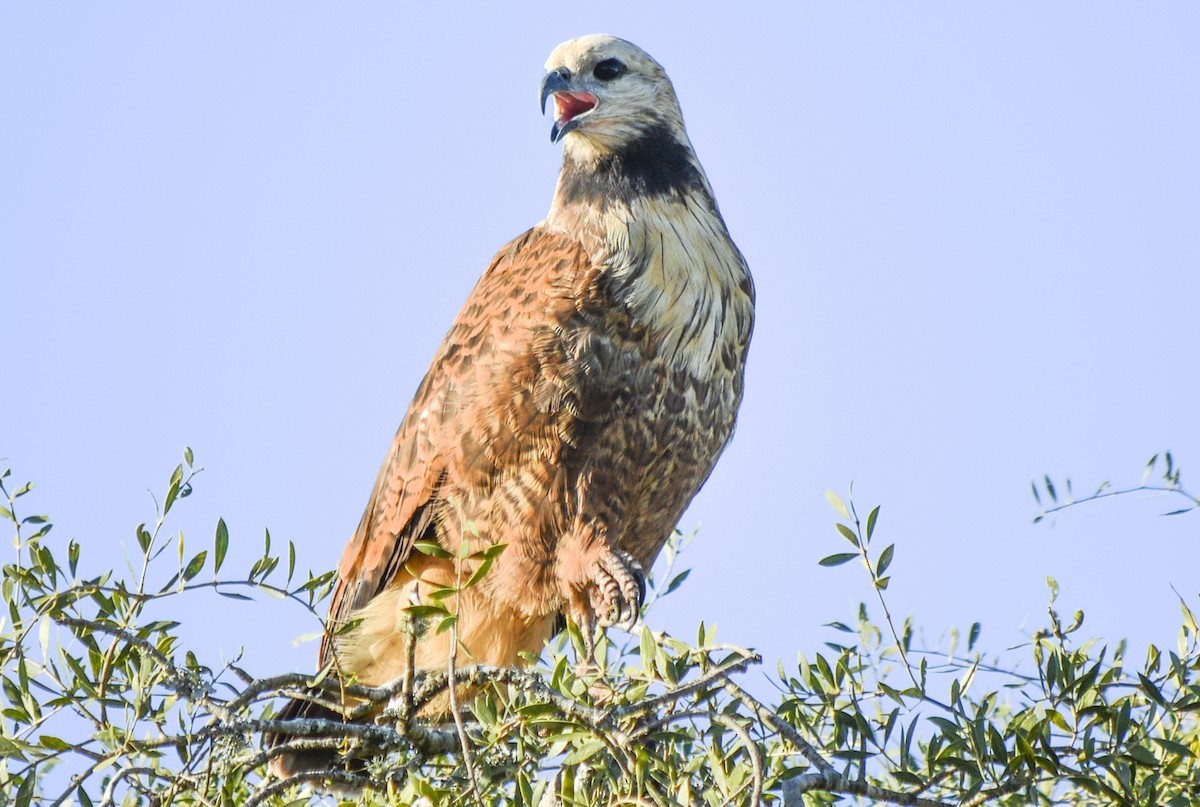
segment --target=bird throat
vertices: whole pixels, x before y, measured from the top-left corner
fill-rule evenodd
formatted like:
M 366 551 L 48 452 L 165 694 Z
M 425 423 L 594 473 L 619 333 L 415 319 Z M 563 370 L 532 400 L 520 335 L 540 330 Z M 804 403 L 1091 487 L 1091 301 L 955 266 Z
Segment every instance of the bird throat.
M 582 158 L 570 144 L 564 151 L 563 166 L 556 195 L 556 204 L 587 204 L 603 209 L 613 203 L 629 204 L 640 198 L 678 196 L 699 191 L 707 192 L 706 183 L 689 145 L 680 141 L 666 125 L 658 123 L 645 130 L 636 138 L 616 149 L 604 151 L 592 150 Z M 583 138 L 583 133 L 576 132 L 568 137 Z

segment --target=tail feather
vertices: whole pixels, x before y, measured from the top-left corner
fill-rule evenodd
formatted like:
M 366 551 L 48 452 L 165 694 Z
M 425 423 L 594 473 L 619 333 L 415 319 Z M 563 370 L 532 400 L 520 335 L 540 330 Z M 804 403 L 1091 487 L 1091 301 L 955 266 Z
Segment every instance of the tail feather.
M 334 748 L 288 750 L 273 757 L 270 763 L 270 771 L 281 780 L 302 773 L 327 771 L 335 767 L 340 757 Z M 343 723 L 344 718 L 341 714 L 329 707 L 311 700 L 291 699 L 275 717 L 276 720 L 310 719 L 320 719 Z M 268 749 L 282 745 L 299 736 L 280 733 L 270 733 L 265 736 L 265 743 Z

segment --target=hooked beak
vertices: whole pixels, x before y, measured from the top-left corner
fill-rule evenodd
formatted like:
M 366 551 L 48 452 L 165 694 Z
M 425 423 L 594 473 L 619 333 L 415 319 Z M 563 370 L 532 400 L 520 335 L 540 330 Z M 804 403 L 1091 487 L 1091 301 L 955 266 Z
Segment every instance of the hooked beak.
M 598 100 L 594 95 L 584 92 L 578 92 L 571 89 L 570 79 L 571 73 L 565 68 L 558 68 L 548 73 L 542 81 L 540 94 L 541 108 L 544 115 L 547 98 L 553 97 L 555 106 L 554 121 L 551 132 L 551 142 L 556 143 L 579 125 L 580 119 L 596 107 Z

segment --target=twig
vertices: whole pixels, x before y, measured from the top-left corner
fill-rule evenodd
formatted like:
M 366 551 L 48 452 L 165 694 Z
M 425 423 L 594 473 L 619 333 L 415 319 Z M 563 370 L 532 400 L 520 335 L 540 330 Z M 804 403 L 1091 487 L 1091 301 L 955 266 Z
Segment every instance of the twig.
M 737 734 L 751 762 L 753 777 L 753 787 L 751 799 L 751 805 L 761 805 L 764 782 L 764 766 L 761 749 L 744 727 L 730 716 L 723 714 L 716 714 L 711 717 L 712 722 L 722 725 Z
M 167 779 L 172 778 L 161 770 L 148 767 L 128 767 L 117 770 L 105 789 L 99 803 L 100 807 L 107 805 L 113 805 L 117 786 L 123 780 L 139 774 L 161 779 Z M 147 789 L 140 782 L 130 781 L 130 786 L 139 791 L 145 793 Z
M 1126 495 L 1139 492 L 1153 492 L 1174 493 L 1179 495 L 1191 502 L 1191 506 L 1170 514 L 1186 512 L 1200 507 L 1200 497 L 1195 496 L 1178 485 L 1140 485 L 1135 487 L 1113 490 L 1104 490 L 1083 498 L 1061 503 L 1049 508 L 1043 508 L 1040 514 L 1035 519 L 1035 523 L 1047 516 L 1078 505 L 1102 499 Z
M 458 684 L 452 683 L 448 686 L 448 698 L 452 717 L 458 734 L 463 762 L 467 775 L 471 793 L 479 807 L 484 807 L 479 789 L 471 742 L 466 730 L 457 696 Z M 459 640 L 456 620 L 450 627 L 450 647 L 447 666 L 447 680 L 453 682 L 457 679 L 455 667 Z M 461 560 L 459 566 L 459 582 L 461 585 Z
M 801 807 L 805 802 L 802 794 L 810 792 L 824 792 L 865 797 L 874 801 L 914 807 L 955 807 L 950 802 L 922 797 L 913 792 L 904 793 L 835 775 L 832 780 L 827 776 L 809 774 L 786 780 L 782 786 L 784 807 Z M 1029 781 L 1014 779 L 987 790 L 982 790 L 970 799 L 960 802 L 956 807 L 976 807 L 988 801 L 1010 795 L 1028 786 Z
M 848 779 L 835 773 L 832 778 L 821 774 L 808 774 L 785 780 L 782 786 L 783 801 L 784 807 L 802 807 L 806 803 L 803 794 L 811 792 L 823 792 L 861 796 L 877 802 L 884 802 L 911 807 L 953 807 L 950 803 L 938 800 L 929 799 L 873 786 L 857 780 Z
M 405 621 L 407 633 L 405 645 L 405 657 L 406 661 L 401 688 L 402 697 L 401 706 L 401 718 L 406 728 L 413 717 L 413 694 L 415 683 L 415 679 L 417 627 L 415 620 L 406 614 Z
M 832 780 L 841 778 L 836 769 L 808 742 L 789 724 L 731 681 L 726 680 L 725 685 L 726 691 L 745 705 L 758 717 L 790 741 L 800 752 L 810 764 L 817 768 L 823 778 Z
M 651 712 L 664 705 L 678 701 L 717 682 L 726 680 L 730 674 L 745 671 L 749 666 L 760 664 L 762 659 L 757 653 L 741 648 L 729 646 L 720 646 L 712 648 L 705 648 L 703 652 L 726 651 L 740 654 L 741 658 L 721 665 L 689 683 L 672 689 L 662 695 L 646 699 L 637 703 L 616 708 L 612 714 L 620 718 L 634 716 Z

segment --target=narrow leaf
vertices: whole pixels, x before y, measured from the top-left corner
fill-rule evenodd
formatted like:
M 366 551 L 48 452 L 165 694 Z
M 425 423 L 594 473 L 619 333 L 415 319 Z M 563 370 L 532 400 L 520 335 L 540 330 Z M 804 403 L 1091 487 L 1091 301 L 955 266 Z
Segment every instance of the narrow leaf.
M 876 565 L 876 576 L 882 576 L 893 560 L 895 544 L 892 544 L 885 548 L 881 554 Z
M 191 559 L 184 570 L 182 576 L 182 581 L 185 582 L 193 578 L 203 569 L 207 556 L 207 550 L 200 552 Z
M 853 520 L 848 508 L 840 496 L 831 490 L 826 490 L 825 495 L 829 503 L 838 514 L 843 518 L 847 520 Z
M 481 562 L 479 566 L 472 575 L 463 588 L 469 588 L 477 584 L 490 570 L 494 562 L 494 558 L 487 558 Z
M 1048 493 L 1052 500 L 1052 501 L 1057 502 L 1057 494 L 1053 483 L 1048 475 L 1044 475 L 1044 482 Z
M 868 515 L 866 530 L 866 537 L 869 542 L 873 534 L 879 513 L 881 507 L 877 505 Z
M 979 637 L 981 630 L 981 624 L 978 622 L 974 622 L 969 629 L 968 644 L 968 651 L 970 651 Z
M 414 618 L 427 618 L 435 616 L 445 616 L 450 613 L 445 607 L 434 605 L 411 605 L 403 609 Z
M 217 593 L 222 596 L 233 599 L 244 601 L 252 601 L 252 598 L 246 595 L 240 593 L 223 591 L 218 590 Z
M 219 572 L 226 556 L 229 542 L 229 537 L 228 530 L 223 518 L 219 518 L 216 528 L 214 547 L 214 575 Z
M 418 541 L 414 543 L 413 548 L 420 553 L 433 557 L 447 559 L 451 558 L 454 556 L 435 542 Z

